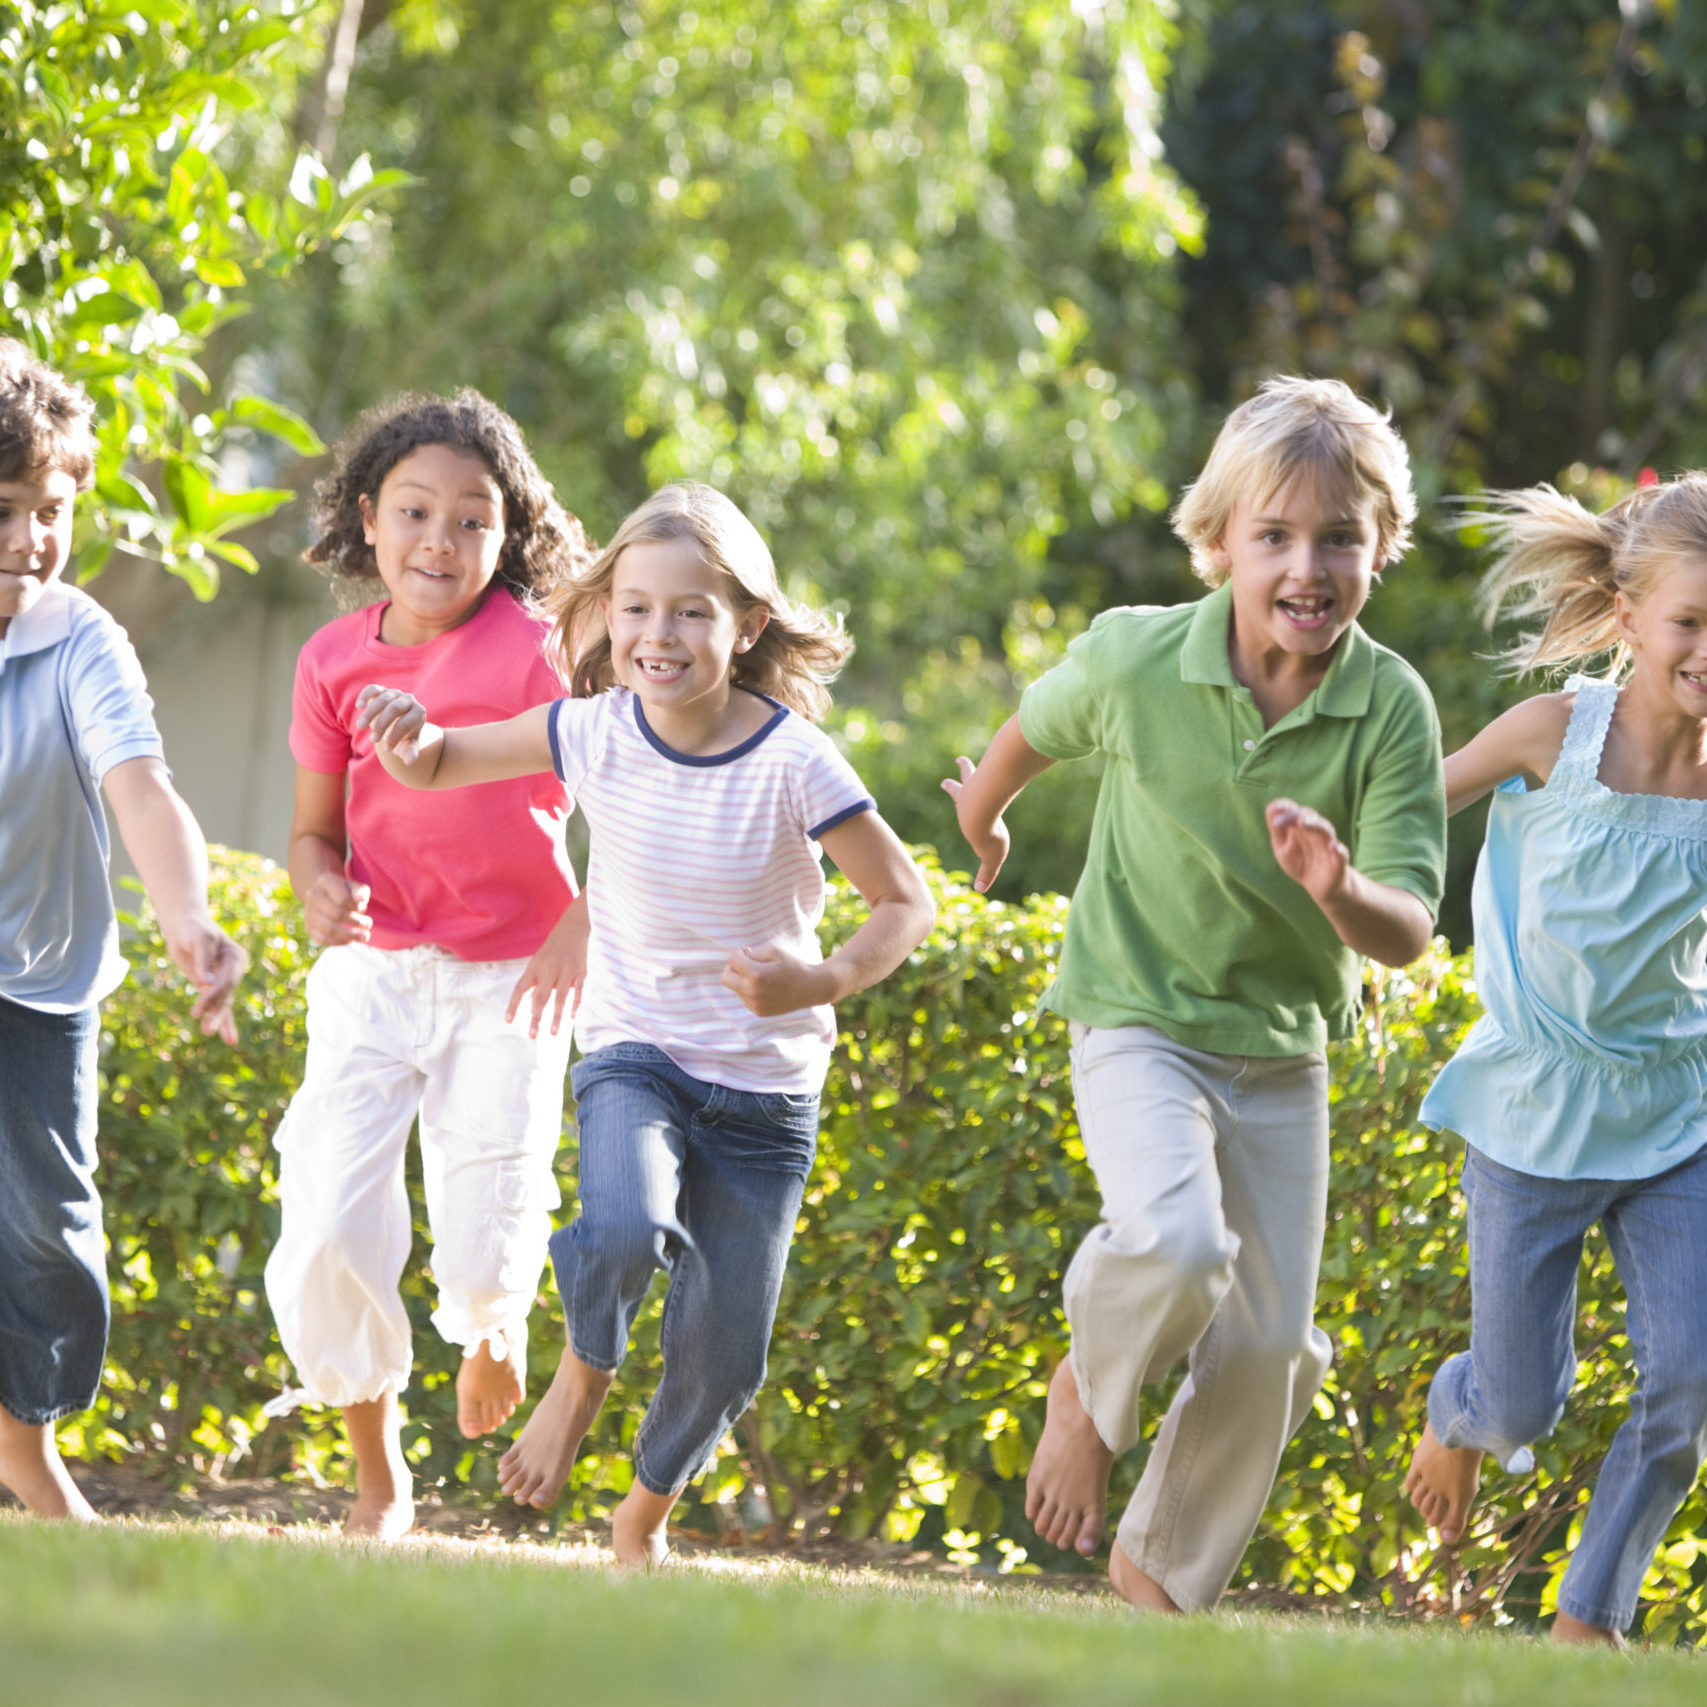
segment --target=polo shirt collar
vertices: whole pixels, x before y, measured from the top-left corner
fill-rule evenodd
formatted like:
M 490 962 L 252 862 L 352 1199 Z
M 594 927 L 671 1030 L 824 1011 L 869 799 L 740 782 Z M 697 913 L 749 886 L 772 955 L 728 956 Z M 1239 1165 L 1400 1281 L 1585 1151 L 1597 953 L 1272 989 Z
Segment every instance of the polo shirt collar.
M 56 580 L 44 588 L 41 596 L 30 609 L 11 619 L 4 636 L 0 638 L 0 663 L 47 649 L 64 641 L 70 635 L 72 594 L 61 581 Z
M 1181 650 L 1180 676 L 1185 683 L 1236 688 L 1240 686 L 1232 671 L 1227 645 L 1233 598 L 1230 583 L 1224 583 L 1198 601 Z M 1350 718 L 1366 715 L 1372 700 L 1375 657 L 1373 645 L 1355 621 L 1342 636 L 1325 676 L 1307 703 L 1313 705 L 1314 714 Z

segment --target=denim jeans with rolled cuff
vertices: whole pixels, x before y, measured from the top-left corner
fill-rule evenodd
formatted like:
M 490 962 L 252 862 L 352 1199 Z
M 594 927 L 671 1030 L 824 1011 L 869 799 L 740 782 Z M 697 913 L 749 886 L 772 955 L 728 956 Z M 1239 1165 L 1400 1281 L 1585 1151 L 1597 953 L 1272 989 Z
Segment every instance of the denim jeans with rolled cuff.
M 1627 1294 L 1626 1330 L 1638 1377 L 1628 1413 L 1602 1463 L 1587 1515 L 1557 1598 L 1560 1609 L 1595 1628 L 1623 1631 L 1634 1620 L 1643 1579 L 1707 1452 L 1707 1150 L 1655 1177 L 1632 1180 L 1550 1179 L 1509 1168 L 1468 1146 L 1461 1180 L 1468 1210 L 1472 1314 L 1470 1351 L 1447 1360 L 1436 1373 L 1428 1397 L 1428 1417 L 1443 1445 L 1478 1448 L 1515 1469 L 1525 1464 L 1529 1444 L 1548 1435 L 1561 1417 L 1576 1377 L 1575 1329 L 1578 1271 L 1585 1232 L 1598 1220 L 1604 1230 Z
M 804 1185 L 815 1156 L 819 1113 L 817 1094 L 747 1092 L 704 1082 L 682 1071 L 664 1052 L 649 1044 L 624 1042 L 593 1051 L 574 1066 L 572 1077 L 579 1129 L 580 1216 L 552 1237 L 551 1253 L 574 1355 L 591 1368 L 612 1372 L 625 1356 L 634 1317 L 658 1269 L 669 1277 L 660 1338 L 664 1372 L 633 1443 L 634 1474 L 649 1491 L 671 1497 L 709 1465 L 719 1442 L 749 1406 L 764 1378 L 769 1339 Z
M 99 1010 L 94 1006 L 69 1014 L 46 1013 L 0 998 L 0 1405 L 18 1420 L 36 1427 L 90 1408 L 99 1389 L 110 1315 L 100 1197 L 95 1184 Z

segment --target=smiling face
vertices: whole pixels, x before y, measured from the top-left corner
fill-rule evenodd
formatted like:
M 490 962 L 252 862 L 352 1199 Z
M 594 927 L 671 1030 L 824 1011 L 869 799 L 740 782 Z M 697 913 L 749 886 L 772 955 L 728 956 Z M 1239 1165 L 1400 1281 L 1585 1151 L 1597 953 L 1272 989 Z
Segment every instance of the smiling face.
M 615 679 L 638 694 L 652 726 L 661 738 L 685 751 L 699 751 L 720 738 L 730 703 L 732 658 L 751 647 L 769 618 L 762 605 L 737 610 L 728 577 L 708 564 L 693 539 L 676 538 L 630 544 L 618 556 L 604 609 Z
M 364 535 L 392 601 L 381 622 L 382 639 L 397 645 L 420 645 L 460 625 L 475 613 L 497 569 L 505 536 L 503 494 L 482 457 L 442 445 L 425 445 L 398 461 L 384 477 L 376 501 L 365 494 L 360 499 Z
M 1615 596 L 1619 631 L 1632 651 L 1636 680 L 1690 717 L 1707 720 L 1707 559 L 1680 559 L 1675 566 L 1662 572 L 1639 599 L 1621 591 Z
M 1299 483 L 1254 506 L 1242 498 L 1236 503 L 1223 536 L 1210 553 L 1216 565 L 1226 570 L 1232 588 L 1234 663 L 1267 669 L 1294 659 L 1325 669 L 1339 640 L 1366 603 L 1377 568 L 1378 538 L 1371 502 L 1351 499 L 1325 483 Z
M 59 575 L 69 557 L 77 483 L 72 474 L 56 468 L 0 482 L 0 635 L 4 634 L 12 618 L 22 615 L 38 601 L 45 587 Z

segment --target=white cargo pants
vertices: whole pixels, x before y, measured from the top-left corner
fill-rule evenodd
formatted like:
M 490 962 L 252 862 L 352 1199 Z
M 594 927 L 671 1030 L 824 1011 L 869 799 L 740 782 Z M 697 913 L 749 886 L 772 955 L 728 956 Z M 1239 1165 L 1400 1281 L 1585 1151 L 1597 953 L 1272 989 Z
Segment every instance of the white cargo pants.
M 308 1047 L 304 1078 L 275 1136 L 280 1158 L 281 1236 L 266 1266 L 266 1287 L 283 1345 L 305 1396 L 334 1407 L 368 1401 L 405 1387 L 411 1367 L 410 1328 L 397 1287 L 412 1246 L 404 1151 L 418 1112 L 437 1304 L 432 1320 L 442 1337 L 470 1352 L 482 1344 L 525 1351 L 526 1317 L 538 1290 L 557 1192 L 552 1166 L 560 1137 L 570 1030 L 528 1038 L 528 1010 L 506 1025 L 505 1006 L 526 961 L 466 962 L 430 945 L 394 951 L 350 944 L 323 951 L 308 977 Z

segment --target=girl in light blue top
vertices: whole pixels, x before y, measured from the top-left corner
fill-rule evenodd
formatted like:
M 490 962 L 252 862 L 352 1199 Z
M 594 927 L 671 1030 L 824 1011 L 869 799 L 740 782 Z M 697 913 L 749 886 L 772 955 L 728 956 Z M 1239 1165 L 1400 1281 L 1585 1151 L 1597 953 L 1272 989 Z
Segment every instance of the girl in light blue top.
M 1545 621 L 1513 651 L 1519 669 L 1558 668 L 1612 654 L 1610 675 L 1530 699 L 1498 718 L 1445 764 L 1449 812 L 1495 791 L 1474 890 L 1477 984 L 1486 1012 L 1428 1093 L 1422 1119 L 1464 1136 L 1473 1314 L 1470 1349 L 1438 1370 L 1405 1488 L 1445 1543 L 1461 1536 L 1486 1452 L 1514 1471 L 1532 1463 L 1527 1446 L 1554 1428 L 1573 1383 L 1576 1272 L 1587 1227 L 1602 1223 L 1628 1295 L 1627 1330 L 1639 1377 L 1629 1416 L 1613 1440 L 1560 1592 L 1554 1639 L 1622 1644 L 1646 1570 L 1707 1454 L 1707 565 L 1707 473 L 1640 489 L 1599 517 L 1547 486 L 1494 496 L 1485 515 L 1499 552 L 1484 593 L 1490 619 L 1503 603 Z

